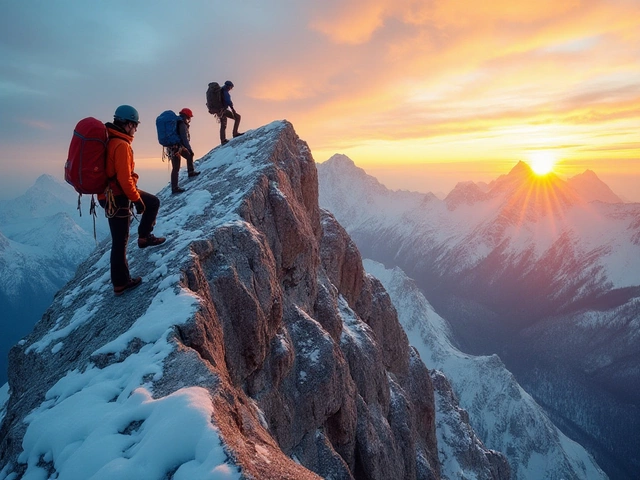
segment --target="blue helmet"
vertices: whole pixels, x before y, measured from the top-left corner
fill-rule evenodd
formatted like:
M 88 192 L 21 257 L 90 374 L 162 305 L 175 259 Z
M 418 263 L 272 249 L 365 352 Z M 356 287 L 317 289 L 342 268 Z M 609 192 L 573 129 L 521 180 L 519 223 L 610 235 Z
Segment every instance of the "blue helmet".
M 225 81 L 224 85 L 228 87 L 233 88 L 234 86 L 233 82 L 229 81 L 231 80 L 226 80 L 228 81 Z
M 114 120 L 119 120 L 125 122 L 132 122 L 139 123 L 139 115 L 137 110 L 133 107 L 129 105 L 120 105 L 116 110 L 114 116 Z

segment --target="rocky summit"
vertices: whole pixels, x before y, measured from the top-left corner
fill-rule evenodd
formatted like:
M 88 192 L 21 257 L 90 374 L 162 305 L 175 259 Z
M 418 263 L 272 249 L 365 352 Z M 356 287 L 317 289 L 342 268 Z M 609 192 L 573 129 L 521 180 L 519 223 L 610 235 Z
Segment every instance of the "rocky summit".
M 153 249 L 137 249 L 135 220 L 127 254 L 132 275 L 144 277 L 141 286 L 119 297 L 113 295 L 109 274 L 110 243 L 107 239 L 78 269 L 75 277 L 59 292 L 38 325 L 10 351 L 9 388 L 0 391 L 0 479 L 33 478 L 87 479 L 128 478 L 161 479 L 224 478 L 285 479 L 437 479 L 450 477 L 438 454 L 433 376 L 409 343 L 382 283 L 364 272 L 359 251 L 335 218 L 319 209 L 316 165 L 307 144 L 298 138 L 290 122 L 276 121 L 214 149 L 199 161 L 200 177 L 184 181 L 188 192 L 173 197 L 168 187 L 159 193 L 162 204 L 154 234 L 168 237 L 166 243 Z M 509 468 L 502 454 L 485 449 L 470 431 L 473 447 L 460 462 L 474 479 L 509 479 Z M 453 400 L 441 408 L 465 419 Z M 447 391 L 446 380 L 437 374 L 439 392 Z M 438 403 L 451 396 L 440 393 Z

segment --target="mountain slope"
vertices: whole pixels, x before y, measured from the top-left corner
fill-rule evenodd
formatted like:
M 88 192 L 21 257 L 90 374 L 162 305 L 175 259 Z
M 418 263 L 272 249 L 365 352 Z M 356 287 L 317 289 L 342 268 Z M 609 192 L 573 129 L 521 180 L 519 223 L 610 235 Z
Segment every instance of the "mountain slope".
M 64 212 L 53 216 L 42 218 L 29 222 L 23 222 L 21 229 L 15 229 L 13 239 L 9 239 L 0 232 L 0 310 L 2 314 L 0 321 L 0 383 L 6 382 L 7 355 L 11 346 L 28 333 L 50 303 L 55 293 L 75 272 L 77 266 L 95 247 L 95 242 L 88 233 L 84 231 Z
M 77 205 L 77 195 L 72 188 L 48 175 L 42 175 L 24 194 L 12 200 L 0 202 L 0 236 L 5 240 L 0 242 L 0 310 L 3 314 L 0 320 L 0 328 L 3 334 L 0 338 L 0 383 L 6 382 L 7 355 L 10 347 L 27 334 L 46 309 L 56 291 L 73 276 L 76 268 L 97 245 L 93 237 L 93 222 L 88 213 L 89 200 L 83 196 L 83 217 L 78 216 Z M 104 215 L 96 219 L 96 231 L 99 239 L 105 238 L 109 231 Z
M 612 191 L 610 187 L 603 182 L 597 177 L 596 173 L 591 170 L 587 170 L 581 174 L 575 176 L 568 179 L 569 185 L 583 198 L 589 202 L 594 201 L 598 201 L 606 203 L 623 203 L 622 199 Z
M 334 218 L 319 211 L 316 168 L 307 145 L 298 138 L 289 122 L 281 121 L 262 127 L 211 151 L 199 163 L 200 176 L 189 182 L 189 191 L 178 197 L 163 189 L 156 233 L 168 236 L 165 244 L 153 249 L 137 250 L 133 234 L 128 255 L 132 274 L 144 276 L 143 284 L 121 297 L 114 297 L 109 282 L 109 252 L 105 245 L 93 253 L 61 291 L 33 332 L 10 351 L 9 398 L 0 430 L 0 479 L 4 475 L 76 478 L 319 478 L 440 479 L 435 419 L 434 393 L 429 371 L 409 345 L 386 292 L 378 281 L 364 273 L 358 250 Z M 473 451 L 479 468 L 471 473 L 478 479 L 507 479 L 509 471 L 503 456 L 480 447 Z
M 413 281 L 397 268 L 386 269 L 379 263 L 368 260 L 364 262 L 366 270 L 380 280 L 389 294 L 398 312 L 398 317 L 412 344 L 426 363 L 445 373 L 458 397 L 461 406 L 467 410 L 471 424 L 488 447 L 507 453 L 514 479 L 566 478 L 595 480 L 607 478 L 589 454 L 580 446 L 563 435 L 548 418 L 544 411 L 518 384 L 496 355 L 480 357 L 464 354 L 451 343 L 452 334 L 448 323 L 435 312 Z
M 632 478 L 640 463 L 640 440 L 630 433 L 639 423 L 640 392 L 637 387 L 640 359 L 635 340 L 640 334 L 639 326 L 627 319 L 640 298 L 640 204 L 607 203 L 583 197 L 575 184 L 556 177 L 536 178 L 523 162 L 482 189 L 461 183 L 444 201 L 431 199 L 417 206 L 415 202 L 402 203 L 403 193 L 376 187 L 384 201 L 364 203 L 360 199 L 378 195 L 369 186 L 376 181 L 345 157 L 335 157 L 319 165 L 320 204 L 332 212 L 348 231 L 364 255 L 388 266 L 398 266 L 415 280 L 436 311 L 450 322 L 462 350 L 476 355 L 497 353 L 529 393 L 553 415 L 553 420 L 575 439 L 586 446 L 612 478 Z M 589 318 L 600 316 L 611 319 L 611 326 L 604 323 L 593 324 Z M 613 375 L 611 366 L 621 366 Z M 362 214 L 353 214 L 358 205 Z

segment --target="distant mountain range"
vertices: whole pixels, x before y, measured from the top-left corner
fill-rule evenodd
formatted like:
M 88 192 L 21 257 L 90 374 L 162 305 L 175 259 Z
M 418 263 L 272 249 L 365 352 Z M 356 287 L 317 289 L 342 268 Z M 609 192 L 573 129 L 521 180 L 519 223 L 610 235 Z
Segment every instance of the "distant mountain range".
M 634 432 L 640 431 L 640 357 L 637 340 L 640 335 L 640 204 L 624 204 L 591 170 L 565 181 L 553 174 L 538 178 L 523 161 L 489 184 L 459 183 L 442 201 L 432 194 L 389 190 L 343 155 L 337 155 L 319 165 L 320 205 L 332 212 L 353 238 L 363 255 L 389 267 L 398 266 L 413 279 L 440 316 L 448 320 L 463 351 L 473 354 L 498 354 L 528 392 L 545 407 L 557 425 L 590 450 L 611 478 L 631 478 L 640 468 L 640 439 Z
M 82 196 L 82 217 L 78 211 L 78 196 L 72 187 L 48 175 L 42 175 L 23 195 L 11 200 L 0 202 L 0 309 L 3 313 L 0 322 L 0 385 L 6 381 L 7 355 L 9 348 L 28 333 L 50 304 L 54 294 L 73 276 L 77 267 L 97 245 L 93 235 L 93 221 L 89 214 L 89 197 Z M 98 216 L 96 220 L 96 236 L 99 240 L 108 236 L 108 226 L 102 210 L 98 207 Z

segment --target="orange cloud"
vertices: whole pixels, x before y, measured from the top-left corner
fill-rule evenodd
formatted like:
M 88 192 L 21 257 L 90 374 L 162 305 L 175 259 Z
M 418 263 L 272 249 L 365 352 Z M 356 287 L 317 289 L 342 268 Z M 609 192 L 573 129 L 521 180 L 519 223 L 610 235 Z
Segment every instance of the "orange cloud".
M 374 1 L 360 0 L 343 1 L 336 0 L 332 1 L 325 1 L 312 12 L 312 17 L 309 23 L 309 27 L 324 34 L 336 43 L 359 44 L 367 42 L 375 31 L 382 26 L 385 14 L 392 2 L 381 0 Z
M 484 5 L 460 0 L 435 1 L 401 0 L 343 1 L 331 0 L 307 6 L 306 23 L 311 29 L 305 44 L 302 37 L 294 58 L 279 56 L 265 60 L 253 83 L 246 88 L 256 112 L 244 118 L 269 121 L 275 112 L 291 121 L 321 161 L 338 151 L 411 162 L 426 158 L 433 160 L 510 159 L 530 149 L 552 148 L 567 156 L 612 152 L 619 157 L 632 155 L 633 128 L 640 120 L 639 102 L 640 82 L 640 12 L 636 2 L 591 0 L 571 1 L 544 0 L 527 4 L 503 0 Z M 599 134 L 614 130 L 616 135 L 604 137 Z

